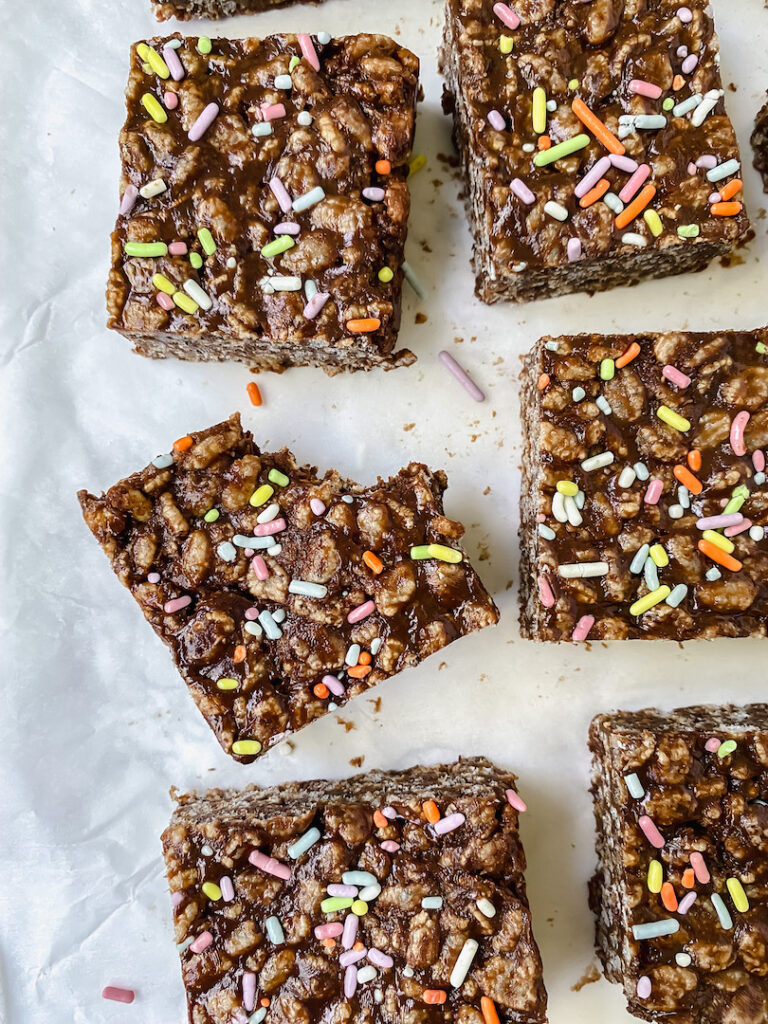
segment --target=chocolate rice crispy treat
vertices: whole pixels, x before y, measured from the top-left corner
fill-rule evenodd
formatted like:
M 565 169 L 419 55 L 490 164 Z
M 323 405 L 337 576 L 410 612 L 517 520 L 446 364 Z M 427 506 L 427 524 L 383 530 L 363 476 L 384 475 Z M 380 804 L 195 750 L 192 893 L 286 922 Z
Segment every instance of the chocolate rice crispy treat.
M 321 0 L 152 0 L 154 14 L 159 21 L 175 18 L 181 20 L 200 18 L 216 19 L 233 16 L 239 14 L 258 13 L 302 2 L 317 3 Z
M 298 466 L 289 450 L 262 454 L 235 414 L 228 421 L 178 440 L 173 449 L 98 497 L 81 490 L 79 497 L 86 522 L 160 638 L 170 647 L 178 668 L 200 710 L 225 751 L 245 762 L 320 716 L 466 634 L 497 622 L 499 612 L 458 545 L 465 528 L 442 513 L 446 476 L 414 462 L 391 479 L 365 488 L 330 471 L 320 477 L 312 467 Z
M 238 360 L 254 368 L 278 371 L 292 365 L 316 365 L 331 373 L 411 364 L 415 358 L 408 350 L 395 351 L 400 320 L 403 256 L 410 200 L 406 179 L 414 131 L 419 59 L 386 36 L 365 34 L 335 39 L 285 34 L 259 39 L 215 39 L 206 54 L 200 40 L 174 35 L 133 45 L 126 98 L 127 116 L 120 138 L 122 165 L 120 213 L 112 237 L 112 265 L 107 290 L 108 326 L 126 335 L 141 355 L 196 360 Z
M 639 638 L 684 640 L 695 638 L 765 636 L 768 629 L 768 488 L 765 471 L 765 450 L 768 445 L 768 329 L 746 332 L 669 332 L 639 335 L 589 335 L 540 339 L 525 362 L 521 403 L 524 435 L 523 480 L 521 492 L 521 625 L 524 636 L 538 641 Z
M 532 931 L 524 877 L 525 857 L 518 833 L 518 811 L 526 808 L 515 791 L 515 776 L 480 758 L 398 772 L 372 772 L 339 782 L 316 781 L 287 784 L 270 789 L 221 790 L 181 796 L 163 841 L 191 1024 L 259 1024 L 342 1024 L 489 1024 L 538 1024 L 547 1018 L 540 956 Z
M 653 709 L 596 716 L 591 725 L 589 743 L 593 756 L 593 791 L 597 836 L 598 867 L 590 888 L 590 902 L 597 919 L 597 946 L 607 979 L 622 984 L 630 1012 L 641 1019 L 679 1024 L 764 1024 L 768 1017 L 768 704 L 755 704 L 744 707 L 689 707 L 667 713 Z
M 751 138 L 751 142 L 754 154 L 753 164 L 762 177 L 764 191 L 768 193 L 768 100 L 756 115 L 755 125 Z
M 467 202 L 473 235 L 477 295 L 485 301 L 525 301 L 581 290 L 594 291 L 701 268 L 747 239 L 750 226 L 741 202 L 738 143 L 724 106 L 718 46 L 708 0 L 693 0 L 684 7 L 676 0 L 514 0 L 509 4 L 485 0 L 447 0 L 441 67 L 446 83 L 444 106 L 454 115 L 454 135 L 468 181 Z

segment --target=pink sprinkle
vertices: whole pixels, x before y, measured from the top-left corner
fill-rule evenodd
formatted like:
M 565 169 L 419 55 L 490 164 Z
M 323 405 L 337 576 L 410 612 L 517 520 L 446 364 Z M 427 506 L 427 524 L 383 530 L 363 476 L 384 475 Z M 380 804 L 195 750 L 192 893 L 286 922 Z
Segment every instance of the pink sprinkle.
M 213 937 L 210 931 L 206 930 L 201 933 L 197 937 L 190 945 L 189 948 L 195 954 L 203 952 L 206 949 L 213 943 Z
M 487 119 L 492 128 L 498 131 L 503 131 L 506 127 L 505 121 L 501 113 L 497 109 L 493 109 L 487 114 Z
M 699 530 L 716 529 L 735 526 L 741 523 L 744 518 L 741 512 L 736 513 L 722 514 L 714 516 L 704 517 L 698 519 L 696 525 Z
M 283 235 L 288 234 L 294 236 L 298 235 L 300 231 L 300 227 L 298 224 L 291 222 L 281 222 L 274 227 L 273 231 L 275 235 Z
M 652 99 L 659 99 L 662 94 L 662 90 L 659 86 L 644 80 L 634 79 L 629 82 L 628 88 L 630 92 Z
M 387 806 L 382 809 L 383 816 L 389 820 L 395 820 L 398 816 L 397 812 L 395 808 L 391 806 Z
M 475 401 L 480 402 L 484 401 L 485 396 L 481 389 L 475 384 L 460 364 L 446 351 L 442 349 L 439 353 L 438 357 L 441 362 L 449 372 L 461 385 Z
M 171 896 L 171 901 L 173 908 L 177 907 L 183 900 L 183 892 L 174 892 Z
M 542 513 L 537 513 L 536 518 L 536 522 L 538 523 L 542 523 L 546 522 L 546 516 Z
M 498 2 L 494 4 L 493 11 L 495 15 L 499 18 L 505 26 L 513 30 L 518 28 L 521 22 L 519 17 L 506 3 Z
M 380 202 L 384 200 L 386 194 L 384 189 L 379 187 L 367 187 L 362 189 L 362 195 L 364 198 L 374 202 Z
M 315 515 L 320 516 L 324 515 L 326 508 L 325 502 L 318 498 L 312 498 L 310 501 L 310 508 Z
M 164 292 L 157 292 L 155 296 L 157 304 L 167 311 L 173 310 L 174 306 L 172 298 Z
M 514 809 L 521 813 L 527 812 L 527 805 L 522 799 L 516 791 L 512 789 L 508 789 L 505 794 L 508 802 Z
M 388 969 L 394 967 L 394 962 L 393 958 L 376 948 L 368 950 L 368 960 L 377 967 L 384 969 Z
M 396 841 L 392 840 L 384 840 L 380 845 L 381 849 L 388 853 L 394 853 L 398 851 L 400 847 Z
M 107 986 L 102 991 L 101 996 L 105 999 L 122 1003 L 129 1004 L 133 1002 L 135 997 L 134 991 L 129 989 L 112 986 Z
M 708 197 L 708 203 L 713 204 L 721 201 L 722 197 L 719 192 L 712 192 Z
M 758 449 L 753 452 L 752 457 L 753 468 L 758 472 L 762 472 L 765 470 L 766 462 L 764 451 Z
M 188 247 L 186 243 L 181 241 L 173 241 L 168 246 L 168 250 L 171 255 L 186 255 L 188 251 Z
M 663 481 L 659 479 L 652 479 L 649 484 L 644 497 L 644 502 L 653 505 L 657 504 L 663 491 Z
M 697 168 L 703 168 L 709 170 L 713 169 L 718 163 L 718 158 L 712 154 L 705 154 L 696 159 L 696 164 Z
M 166 90 L 163 95 L 163 100 L 165 107 L 169 110 L 175 109 L 178 105 L 179 100 L 177 95 L 174 91 Z
M 681 6 L 677 11 L 677 16 L 680 20 L 684 24 L 690 23 L 692 19 L 692 13 L 690 9 L 685 6 Z
M 368 951 L 365 947 L 363 949 L 357 950 L 351 949 L 341 954 L 339 958 L 339 963 L 341 967 L 345 968 L 352 964 L 364 959 Z
M 522 201 L 528 205 L 535 203 L 535 195 L 525 183 L 519 178 L 514 178 L 510 184 L 511 191 Z
M 628 173 L 632 173 L 637 170 L 639 165 L 636 160 L 623 154 L 610 154 L 609 158 L 612 165 L 618 169 Z
M 343 925 L 339 922 L 330 922 L 330 923 L 319 925 L 314 928 L 314 935 L 320 940 L 328 938 L 335 938 L 341 935 L 343 930 Z
M 682 64 L 681 69 L 684 74 L 689 74 L 693 72 L 697 66 L 699 59 L 696 54 L 691 54 L 686 57 Z
M 219 880 L 219 885 L 222 893 L 222 897 L 225 902 L 231 902 L 235 894 L 233 884 L 229 876 L 224 876 Z
M 661 850 L 665 845 L 665 841 L 652 819 L 646 815 L 641 815 L 638 820 L 638 824 L 649 842 L 656 848 Z
M 320 62 L 311 38 L 308 34 L 299 33 L 297 37 L 298 43 L 303 56 L 315 71 L 319 71 L 320 67 Z
M 119 215 L 126 215 L 131 212 L 135 204 L 139 194 L 138 188 L 134 184 L 129 184 L 126 188 L 123 194 L 119 209 Z
M 441 835 L 447 834 L 463 825 L 466 819 L 462 813 L 456 812 L 445 817 L 436 822 L 433 827 L 436 834 Z
M 359 925 L 359 918 L 355 915 L 351 913 L 344 919 L 341 943 L 342 947 L 346 950 L 352 949 L 357 936 Z
M 156 572 L 153 572 L 148 574 L 147 578 L 148 582 L 154 584 L 160 582 L 160 574 Z
M 579 619 L 572 633 L 572 640 L 576 642 L 582 642 L 586 639 L 595 623 L 595 618 L 591 615 L 585 615 Z
M 356 886 L 339 884 L 331 884 L 327 886 L 327 892 L 330 897 L 339 897 L 343 898 L 356 897 L 358 893 L 358 889 Z
M 185 70 L 175 49 L 167 46 L 162 49 L 162 55 L 170 72 L 172 77 L 175 81 L 179 81 L 183 79 L 185 75 Z
M 249 861 L 255 866 L 266 873 L 284 880 L 289 880 L 291 875 L 290 868 L 286 865 L 281 863 L 275 859 L 267 856 L 258 850 L 253 850 L 249 856 Z
M 349 999 L 353 997 L 357 986 L 357 969 L 352 965 L 348 965 L 345 971 L 344 980 L 344 996 Z
M 552 607 L 556 602 L 551 586 L 545 576 L 541 575 L 538 579 L 538 584 L 540 599 L 545 608 Z
M 186 607 L 191 603 L 192 599 L 189 595 L 185 595 L 166 602 L 164 606 L 164 610 L 165 614 L 172 614 Z
M 285 518 L 279 517 L 269 522 L 257 524 L 254 530 L 254 536 L 261 537 L 273 536 L 285 530 L 287 526 Z
M 243 975 L 242 981 L 243 1001 L 244 1009 L 248 1012 L 252 1011 L 255 1005 L 256 997 L 256 977 L 254 972 L 247 971 Z
M 693 852 L 690 856 L 690 863 L 693 868 L 695 876 L 698 882 L 702 884 L 707 884 L 710 880 L 710 875 L 702 854 L 698 852 Z
M 651 175 L 651 167 L 647 164 L 643 162 L 631 176 L 619 193 L 619 198 L 626 203 L 632 199 L 645 181 Z
M 262 556 L 256 555 L 251 562 L 257 579 L 262 580 L 269 578 L 270 572 Z
M 322 681 L 335 696 L 342 696 L 345 692 L 344 686 L 337 677 L 329 674 L 323 676 Z
M 261 104 L 260 111 L 261 116 L 264 121 L 269 121 L 282 118 L 286 116 L 286 111 L 283 103 L 276 103 L 274 104 Z
M 361 621 L 375 611 L 375 604 L 373 600 L 369 600 L 352 610 L 347 616 L 347 620 L 351 625 Z
M 665 378 L 678 387 L 685 390 L 691 383 L 691 378 L 675 367 L 668 364 L 663 367 L 662 374 Z
M 744 409 L 736 415 L 732 422 L 730 433 L 730 443 L 735 455 L 740 457 L 746 455 L 746 448 L 744 440 L 744 431 L 750 418 L 750 413 Z
M 725 536 L 730 537 L 736 536 L 750 529 L 753 524 L 750 519 L 744 518 L 742 522 L 735 526 L 727 527 L 724 531 Z
M 282 182 L 277 176 L 273 176 L 269 182 L 269 186 L 273 194 L 277 200 L 280 207 L 283 212 L 287 212 L 292 209 L 292 205 L 290 197 Z
M 695 162 L 689 162 L 687 166 L 687 171 L 690 176 L 695 175 L 697 170 Z
M 188 133 L 189 140 L 194 142 L 199 140 L 211 126 L 218 115 L 219 111 L 218 105 L 212 102 L 206 106 L 202 112 L 193 124 Z
M 712 737 L 706 741 L 705 745 L 705 749 L 709 752 L 715 752 L 720 748 L 721 742 L 719 738 L 715 737 Z
M 580 198 L 588 192 L 604 175 L 612 165 L 609 156 L 603 156 L 594 165 L 581 179 L 574 188 L 575 195 Z
M 688 55 L 688 48 L 685 44 L 681 44 L 676 51 L 677 56 L 682 59 Z
M 255 621 L 258 617 L 259 613 L 257 608 L 253 607 L 249 607 L 244 614 L 245 619 L 251 621 Z
M 311 320 L 317 317 L 330 297 L 330 293 L 317 292 L 307 303 L 303 311 L 304 318 Z
M 681 915 L 686 915 L 697 898 L 697 893 L 692 891 L 684 895 L 682 899 L 680 900 L 677 912 Z
M 645 975 L 639 978 L 637 982 L 636 991 L 638 998 L 644 1000 L 650 997 L 652 990 L 652 984 L 650 978 Z
M 582 244 L 579 238 L 569 238 L 567 245 L 567 256 L 569 261 L 572 262 L 579 260 L 582 254 Z

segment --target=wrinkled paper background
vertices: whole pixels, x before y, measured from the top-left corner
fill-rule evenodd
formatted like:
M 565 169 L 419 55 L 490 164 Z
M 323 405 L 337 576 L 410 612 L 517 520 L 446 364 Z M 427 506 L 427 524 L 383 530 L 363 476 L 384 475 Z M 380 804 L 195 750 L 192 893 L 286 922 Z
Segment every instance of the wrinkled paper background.
M 442 115 L 435 55 L 442 12 L 431 0 L 338 0 L 206 25 L 189 24 L 189 34 L 263 35 L 276 30 L 387 31 L 422 57 L 425 101 L 420 107 L 416 148 L 429 162 L 412 181 L 413 199 L 408 258 L 428 288 L 423 302 L 407 291 L 401 340 L 420 356 L 417 366 L 389 374 L 329 378 L 311 369 L 259 377 L 266 404 L 254 410 L 247 401 L 244 366 L 144 361 L 103 325 L 109 237 L 117 209 L 118 151 L 129 43 L 159 31 L 145 1 L 46 0 L 10 5 L 0 6 L 2 223 L 1 330 L 3 557 L 0 583 L 4 708 L 0 728 L 0 1020 L 13 1024 L 182 1023 L 184 1002 L 158 837 L 172 811 L 167 789 L 346 775 L 355 757 L 369 770 L 482 752 L 520 774 L 520 788 L 531 809 L 520 826 L 529 861 L 529 890 L 555 1024 L 627 1020 L 618 989 L 604 981 L 573 989 L 594 961 L 586 885 L 594 860 L 585 729 L 600 709 L 766 698 L 765 642 L 536 647 L 519 639 L 515 588 L 520 445 L 516 386 L 520 355 L 545 331 L 750 327 L 766 322 L 766 224 L 757 175 L 745 169 L 746 194 L 757 235 L 736 266 L 594 296 L 577 295 L 520 307 L 484 307 L 474 298 L 468 260 L 470 241 L 456 178 L 439 154 L 451 154 L 449 124 Z M 291 445 L 298 458 L 367 482 L 415 458 L 449 471 L 448 514 L 468 524 L 467 546 L 503 611 L 500 625 L 460 642 L 322 721 L 251 766 L 235 765 L 221 752 L 157 640 L 81 521 L 74 493 L 82 485 L 98 491 L 141 466 L 185 432 L 212 424 L 239 408 L 260 445 Z M 748 165 L 751 122 L 768 81 L 768 12 L 758 0 L 716 0 L 729 105 Z M 488 394 L 485 404 L 475 404 L 436 361 L 444 346 L 458 357 Z M 129 1008 L 99 998 L 106 983 L 135 987 L 138 1000 Z

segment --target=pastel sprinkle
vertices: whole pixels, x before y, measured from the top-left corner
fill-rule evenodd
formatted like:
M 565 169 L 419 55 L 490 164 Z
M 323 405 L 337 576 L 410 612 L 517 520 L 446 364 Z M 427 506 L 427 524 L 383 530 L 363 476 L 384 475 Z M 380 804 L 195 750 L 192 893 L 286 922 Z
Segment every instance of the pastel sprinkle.
M 436 834 L 441 835 L 446 834 L 458 828 L 464 824 L 466 819 L 463 814 L 456 812 L 445 817 L 436 822 L 433 827 Z
M 466 372 L 452 356 L 444 350 L 439 353 L 438 359 L 470 395 L 475 401 L 480 402 L 484 401 L 485 396 L 481 389 L 473 382 Z
M 291 875 L 291 871 L 289 867 L 273 858 L 267 856 L 258 850 L 253 850 L 248 858 L 249 862 L 261 870 L 265 873 L 284 880 L 290 879 Z
M 726 930 L 732 929 L 733 925 L 733 919 L 721 896 L 717 893 L 713 893 L 710 897 L 711 903 L 715 910 L 722 928 Z
M 135 996 L 134 990 L 113 986 L 107 986 L 102 990 L 101 997 L 107 1000 L 128 1004 L 133 1003 Z
M 189 140 L 194 142 L 199 140 L 211 126 L 218 115 L 219 111 L 218 105 L 212 102 L 207 105 L 192 125 L 188 133 Z
M 749 909 L 749 902 L 742 884 L 739 879 L 733 877 L 729 877 L 726 882 L 727 888 L 735 907 L 741 913 L 746 913 Z
M 673 919 L 662 919 L 660 920 L 632 926 L 633 937 L 638 941 L 646 940 L 673 934 L 679 930 L 679 923 Z
M 636 799 L 641 799 L 645 796 L 645 792 L 637 773 L 630 773 L 623 777 L 630 796 Z

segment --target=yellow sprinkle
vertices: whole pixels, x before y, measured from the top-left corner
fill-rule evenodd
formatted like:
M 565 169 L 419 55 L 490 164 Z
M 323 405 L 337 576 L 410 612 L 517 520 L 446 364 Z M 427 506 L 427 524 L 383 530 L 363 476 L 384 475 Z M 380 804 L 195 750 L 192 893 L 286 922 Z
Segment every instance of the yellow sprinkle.
M 152 283 L 157 289 L 166 293 L 172 296 L 176 291 L 176 286 L 165 276 L 159 273 L 155 273 L 152 278 Z
M 147 52 L 142 55 L 153 71 L 162 79 L 168 79 L 170 76 L 170 72 L 165 61 L 156 50 L 150 47 L 146 47 Z
M 576 483 L 566 480 L 559 480 L 556 485 L 557 491 L 566 496 L 575 496 L 578 492 L 578 487 Z
M 649 553 L 655 565 L 660 568 L 666 567 L 669 563 L 669 558 L 667 553 L 663 546 L 658 542 L 650 547 Z
M 749 910 L 749 902 L 741 882 L 735 876 L 727 879 L 726 884 L 727 888 L 735 907 L 739 912 L 744 913 Z
M 212 882 L 204 882 L 201 888 L 204 894 L 211 900 L 216 901 L 222 899 L 222 892 L 219 886 Z
M 533 130 L 538 134 L 543 134 L 546 130 L 547 115 L 546 104 L 546 92 L 541 86 L 534 89 L 532 101 L 532 116 Z
M 253 755 L 258 754 L 262 747 L 261 743 L 256 740 L 237 740 L 232 745 L 232 752 L 238 755 Z
M 146 43 L 141 42 L 137 44 L 136 48 L 138 56 L 144 61 L 146 61 L 149 48 Z
M 353 902 L 350 909 L 357 916 L 364 916 L 368 911 L 368 905 L 365 901 L 357 899 Z
M 141 101 L 151 118 L 156 122 L 161 124 L 167 121 L 167 114 L 157 99 L 149 93 L 144 93 L 141 98 Z
M 505 35 L 500 36 L 499 44 L 500 52 L 504 55 L 508 55 L 513 51 L 514 41 L 512 37 Z
M 267 502 L 271 498 L 274 493 L 274 488 L 268 484 L 264 484 L 256 489 L 249 500 L 251 506 L 255 507 L 259 507 Z
M 146 62 L 145 61 L 142 65 L 142 71 L 147 75 L 151 75 L 152 73 L 152 69 L 150 65 Z
M 691 426 L 689 421 L 665 405 L 661 405 L 657 410 L 657 417 L 668 425 L 679 431 L 684 432 L 690 430 Z
M 651 233 L 655 237 L 659 237 L 663 232 L 663 224 L 657 212 L 652 209 L 645 209 L 643 216 L 645 221 Z
M 236 690 L 239 684 L 237 679 L 225 677 L 219 679 L 217 682 L 217 688 L 221 690 Z
M 426 156 L 422 154 L 418 154 L 409 162 L 409 174 L 413 175 L 426 166 Z
M 647 884 L 648 890 L 652 893 L 660 893 L 663 881 L 663 869 L 662 865 L 659 861 L 654 859 L 650 863 L 648 869 Z
M 444 545 L 436 544 L 429 544 L 428 547 L 429 556 L 450 563 L 456 564 L 462 561 L 463 557 L 461 552 Z
M 640 616 L 653 607 L 667 598 L 671 592 L 670 586 L 663 585 L 641 598 L 631 605 L 629 611 L 632 616 Z
M 202 228 L 198 230 L 198 238 L 204 251 L 208 255 L 213 255 L 216 251 L 216 245 L 212 235 L 208 228 Z
M 702 538 L 709 541 L 730 555 L 735 549 L 734 543 L 727 538 L 713 530 L 704 530 L 702 534 Z
M 579 80 L 574 78 L 574 79 L 569 80 L 568 85 L 568 90 L 574 91 L 579 88 Z
M 182 291 L 175 291 L 172 297 L 175 304 L 178 307 L 188 314 L 194 314 L 199 308 L 197 304 L 187 295 Z

